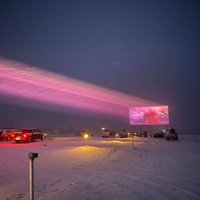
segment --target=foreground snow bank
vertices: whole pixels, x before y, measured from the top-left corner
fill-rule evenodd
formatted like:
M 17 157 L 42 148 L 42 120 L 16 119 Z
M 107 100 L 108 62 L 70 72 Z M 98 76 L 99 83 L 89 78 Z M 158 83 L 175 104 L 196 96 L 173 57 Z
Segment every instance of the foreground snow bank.
M 36 142 L 28 144 L 16 144 L 12 142 L 0 142 L 0 158 L 1 162 L 0 169 L 0 199 L 5 200 L 16 200 L 20 199 L 25 200 L 29 199 L 29 166 L 28 153 L 32 151 L 38 153 L 39 157 L 34 160 L 35 172 L 35 199 L 40 200 L 66 200 L 64 199 L 72 200 L 83 199 L 104 200 L 112 199 L 119 200 L 123 199 L 128 200 L 136 199 L 139 200 L 158 200 L 168 200 L 175 199 L 179 200 L 200 199 L 200 142 L 192 137 L 184 137 L 177 141 L 167 141 L 163 139 L 144 138 L 126 139 L 119 139 L 101 138 L 97 136 L 91 138 L 86 142 L 84 138 L 69 137 L 59 137 L 41 142 Z

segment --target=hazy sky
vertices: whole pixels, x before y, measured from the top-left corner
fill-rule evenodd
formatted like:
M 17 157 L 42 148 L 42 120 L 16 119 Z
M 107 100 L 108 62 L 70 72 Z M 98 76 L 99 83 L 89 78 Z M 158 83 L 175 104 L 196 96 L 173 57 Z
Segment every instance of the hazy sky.
M 150 0 L 73 0 L 42 0 L 0 0 L 0 57 L 21 62 L 61 74 L 107 88 L 152 101 L 158 102 L 164 105 L 169 105 L 170 125 L 180 131 L 195 133 L 200 133 L 199 121 L 200 117 L 200 44 L 200 0 L 174 0 L 170 1 Z M 114 127 L 115 122 L 94 118 L 72 115 L 66 113 L 52 112 L 7 104 L 3 102 L 0 105 L 0 128 L 12 125 L 17 127 L 32 126 L 67 129 L 86 128 L 99 129 L 103 126 Z M 129 121 L 122 126 L 128 127 Z

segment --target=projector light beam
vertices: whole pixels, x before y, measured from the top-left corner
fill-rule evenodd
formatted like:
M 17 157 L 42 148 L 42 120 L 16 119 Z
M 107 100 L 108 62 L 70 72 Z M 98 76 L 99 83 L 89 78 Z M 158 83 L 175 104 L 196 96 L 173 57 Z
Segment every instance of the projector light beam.
M 41 105 L 45 105 L 44 109 L 52 110 L 52 105 L 59 111 L 68 112 L 68 108 L 76 110 L 80 110 L 87 112 L 120 117 L 128 117 L 128 110 L 130 106 L 147 106 L 158 105 L 158 103 L 153 102 L 118 92 L 71 78 L 42 69 L 23 64 L 23 63 L 11 61 L 0 58 L 0 77 L 1 81 L 0 88 L 0 95 L 4 100 L 9 97 L 9 103 L 15 104 L 19 104 L 23 106 L 32 105 L 41 109 Z

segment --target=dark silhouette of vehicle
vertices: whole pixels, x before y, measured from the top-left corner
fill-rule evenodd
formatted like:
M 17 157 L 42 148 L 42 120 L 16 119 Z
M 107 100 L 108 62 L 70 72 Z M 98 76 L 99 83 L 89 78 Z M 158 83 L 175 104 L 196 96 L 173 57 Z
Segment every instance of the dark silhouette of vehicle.
M 4 140 L 9 141 L 14 138 L 14 136 L 18 133 L 16 129 L 9 128 L 5 128 L 1 130 L 0 131 L 0 140 Z
M 178 135 L 173 127 L 172 129 L 170 129 L 166 132 L 165 137 L 166 140 L 178 140 Z
M 128 138 L 130 134 L 126 129 L 121 129 L 123 130 L 119 133 L 119 137 L 122 138 Z
M 153 138 L 164 138 L 164 134 L 163 131 L 157 131 L 153 133 Z
M 0 129 L 0 141 L 4 140 L 3 136 L 2 135 L 3 133 Z
M 134 134 L 134 136 L 139 136 L 140 135 L 140 131 L 135 131 Z
M 136 131 L 135 133 L 134 131 L 134 136 L 141 137 L 148 137 L 148 131 Z
M 23 129 L 23 131 L 14 138 L 14 139 L 16 143 L 25 142 L 27 143 L 32 142 L 35 140 L 39 139 L 42 140 L 44 139 L 44 133 L 43 133 L 38 129 L 30 128 L 26 128 L 28 129 Z
M 141 137 L 143 137 L 147 138 L 148 136 L 148 131 L 142 131 L 141 133 Z
M 111 137 L 115 137 L 116 136 L 116 132 L 115 131 L 104 129 L 106 130 L 103 130 L 101 134 L 102 134 L 102 138 L 108 137 L 106 138 Z

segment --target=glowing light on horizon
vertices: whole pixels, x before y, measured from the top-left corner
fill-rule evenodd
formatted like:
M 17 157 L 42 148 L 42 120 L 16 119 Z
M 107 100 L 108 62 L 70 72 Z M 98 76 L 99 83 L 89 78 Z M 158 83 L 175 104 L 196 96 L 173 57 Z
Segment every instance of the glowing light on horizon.
M 25 106 L 30 103 L 33 102 L 35 107 L 41 107 L 42 104 L 48 107 L 44 108 L 51 110 L 52 106 L 56 106 L 56 109 L 63 112 L 67 112 L 67 108 L 89 112 L 102 114 L 106 114 L 111 116 L 126 117 L 128 116 L 128 108 L 131 106 L 147 106 L 158 105 L 158 103 L 153 102 L 118 92 L 98 86 L 74 79 L 42 69 L 23 64 L 23 63 L 11 61 L 4 59 L 0 59 L 0 77 L 1 81 L 0 88 L 0 96 L 5 97 L 9 97 L 12 101 L 8 103 L 21 104 Z

